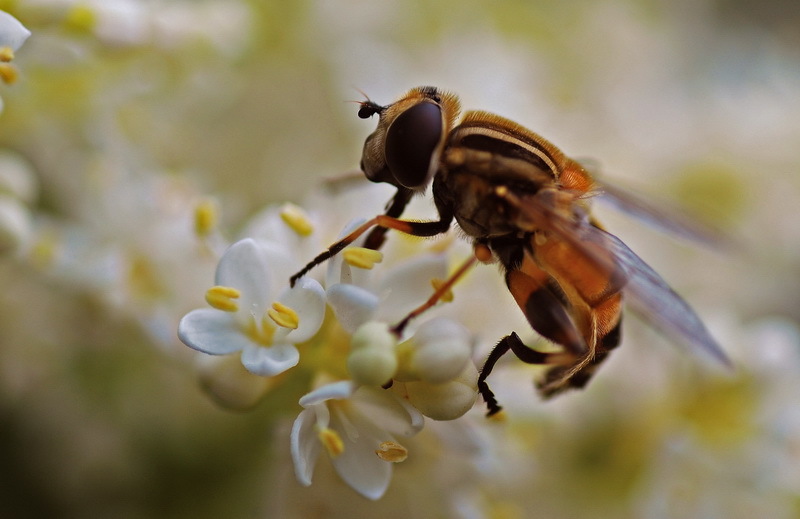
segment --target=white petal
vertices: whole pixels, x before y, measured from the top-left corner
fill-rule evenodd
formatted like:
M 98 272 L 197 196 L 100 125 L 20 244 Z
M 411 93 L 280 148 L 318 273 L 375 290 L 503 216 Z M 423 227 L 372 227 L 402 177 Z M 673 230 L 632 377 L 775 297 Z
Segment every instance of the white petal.
M 252 373 L 261 376 L 275 376 L 295 366 L 299 361 L 299 352 L 295 346 L 290 344 L 275 345 L 267 347 L 252 344 L 248 344 L 242 351 L 242 362 L 246 369 Z
M 257 242 L 264 252 L 269 266 L 269 273 L 274 293 L 278 293 L 282 287 L 289 287 L 289 279 L 299 268 L 301 264 L 294 254 L 295 251 L 288 248 L 287 244 L 270 241 L 259 241 Z
M 345 330 L 352 335 L 358 327 L 371 319 L 377 308 L 379 301 L 378 296 L 367 290 L 354 285 L 344 284 L 337 284 L 330 287 L 327 292 L 328 302 L 332 308 L 337 319 Z
M 314 431 L 315 417 L 313 410 L 308 409 L 304 409 L 298 416 L 293 425 L 290 438 L 291 453 L 294 464 L 295 473 L 298 480 L 302 485 L 307 486 L 311 485 L 314 466 L 321 450 L 321 444 L 318 440 Z
M 0 11 L 0 46 L 6 46 L 11 47 L 13 51 L 17 51 L 30 35 L 30 31 L 21 24 L 16 18 L 4 11 Z
M 359 438 L 355 441 L 345 441 L 344 452 L 331 460 L 337 472 L 346 483 L 363 496 L 375 501 L 383 496 L 390 482 L 392 473 L 392 464 L 379 458 L 375 452 L 382 441 L 386 441 L 391 439 L 388 435 L 384 437 L 375 436 L 377 431 L 372 431 L 359 427 Z M 334 425 L 341 435 L 342 429 Z
M 26 207 L 19 201 L 11 197 L 0 194 L 0 257 L 4 254 L 9 254 L 22 249 L 29 242 L 32 235 L 32 218 L 30 213 Z
M 445 279 L 447 275 L 447 263 L 444 255 L 425 255 L 405 263 L 389 271 L 382 281 L 378 293 L 381 299 L 380 309 L 377 319 L 392 322 L 402 319 L 409 312 L 426 300 L 434 292 L 430 280 L 437 279 Z M 391 304 L 382 304 L 387 301 Z
M 178 336 L 183 343 L 196 350 L 207 354 L 218 355 L 228 354 L 239 351 L 252 344 L 251 340 L 242 334 L 234 318 L 234 314 L 213 309 L 199 309 L 186 314 L 181 320 L 178 327 Z
M 265 309 L 265 305 L 269 304 L 270 287 L 270 275 L 267 251 L 254 240 L 248 238 L 235 243 L 226 250 L 218 264 L 215 276 L 216 285 L 231 287 L 238 289 L 241 293 L 238 303 L 242 311 L 254 311 L 259 317 Z
M 299 322 L 298 328 L 286 334 L 286 340 L 293 343 L 303 342 L 311 338 L 319 329 L 323 321 L 325 312 L 325 292 L 321 285 L 316 280 L 308 278 L 300 278 L 293 288 L 286 288 L 277 300 L 292 309 L 298 314 Z
M 343 255 L 341 252 L 328 261 L 325 281 L 327 288 L 339 283 L 353 284 L 360 286 L 366 286 L 369 279 L 369 271 L 351 266 L 343 261 Z M 363 219 L 356 219 L 347 224 L 337 239 L 343 238 L 366 221 Z M 366 238 L 368 231 L 350 246 L 360 246 Z
M 424 418 L 419 411 L 397 396 L 394 392 L 383 389 L 368 387 L 360 387 L 351 400 L 357 408 L 358 414 L 364 417 L 368 417 L 370 421 L 382 430 L 392 435 L 407 437 L 412 436 L 421 430 L 424 424 Z
M 345 380 L 328 384 L 320 387 L 303 396 L 299 401 L 301 406 L 306 407 L 319 404 L 331 399 L 346 399 L 350 397 L 356 389 L 356 385 L 351 381 Z

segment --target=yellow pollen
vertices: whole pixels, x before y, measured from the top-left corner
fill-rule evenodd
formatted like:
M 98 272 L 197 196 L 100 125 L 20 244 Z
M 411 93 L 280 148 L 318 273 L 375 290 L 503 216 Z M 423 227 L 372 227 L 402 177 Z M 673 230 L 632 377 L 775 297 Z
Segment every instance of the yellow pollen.
M 196 234 L 201 237 L 207 237 L 216 228 L 219 218 L 219 213 L 217 205 L 212 199 L 207 198 L 202 200 L 196 205 L 194 213 L 194 224 Z
M 267 314 L 275 323 L 284 328 L 296 329 L 299 324 L 299 316 L 293 309 L 279 302 L 274 302 L 268 311 Z
M 504 410 L 500 410 L 500 411 L 488 417 L 488 419 L 498 423 L 505 423 L 507 420 L 507 415 Z
M 12 48 L 7 46 L 2 46 L 4 47 L 0 47 L 0 62 L 11 62 L 14 58 L 14 53 Z
M 0 80 L 6 84 L 13 84 L 18 78 L 18 72 L 15 66 L 11 64 L 7 63 L 0 63 Z
M 65 26 L 78 32 L 89 32 L 97 25 L 97 17 L 93 9 L 86 5 L 78 4 L 69 10 L 64 20 Z
M 331 457 L 336 457 L 340 455 L 344 452 L 344 444 L 340 435 L 335 431 L 329 428 L 321 428 L 318 432 L 318 438 Z
M 280 212 L 281 219 L 294 231 L 301 236 L 308 236 L 312 234 L 314 229 L 311 221 L 307 213 L 300 207 L 294 204 L 287 203 L 282 208 Z
M 398 463 L 403 461 L 407 458 L 408 450 L 398 443 L 391 441 L 381 442 L 378 450 L 375 451 L 379 458 L 388 462 Z
M 238 310 L 238 306 L 234 299 L 238 299 L 240 296 L 240 292 L 236 289 L 232 287 L 220 286 L 215 286 L 206 291 L 205 298 L 208 304 L 214 308 L 229 312 L 234 312 Z
M 379 263 L 382 261 L 383 255 L 378 251 L 361 247 L 352 247 L 344 250 L 342 254 L 345 262 L 352 266 L 363 269 L 372 269 L 375 263 Z
M 446 290 L 439 299 L 439 300 L 443 302 L 452 302 L 454 297 L 451 289 Z M 431 280 L 431 284 L 434 290 L 439 290 L 447 281 L 435 278 Z

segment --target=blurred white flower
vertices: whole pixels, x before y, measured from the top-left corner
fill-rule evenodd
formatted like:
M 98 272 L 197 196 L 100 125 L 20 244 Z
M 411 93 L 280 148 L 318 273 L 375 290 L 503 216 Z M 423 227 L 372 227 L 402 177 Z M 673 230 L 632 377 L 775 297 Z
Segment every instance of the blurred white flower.
M 14 53 L 18 50 L 31 34 L 31 32 L 19 22 L 16 18 L 4 11 L 0 11 L 0 48 L 5 47 L 9 47 Z
M 404 461 L 408 450 L 396 441 L 396 437 L 409 437 L 415 434 L 422 428 L 424 419 L 420 413 L 390 392 L 370 387 L 359 387 L 351 381 L 342 381 L 320 387 L 300 399 L 300 403 L 304 408 L 294 423 L 291 434 L 291 449 L 297 480 L 306 487 L 311 484 L 314 466 L 319 455 L 324 448 L 341 478 L 361 495 L 373 500 L 378 499 L 385 493 L 392 475 L 392 463 Z
M 13 254 L 23 248 L 28 242 L 32 235 L 32 227 L 30 211 L 19 201 L 7 195 L 0 194 L 0 257 Z
M 215 276 L 216 286 L 207 291 L 206 299 L 213 308 L 195 310 L 183 317 L 178 328 L 179 337 L 187 346 L 207 354 L 220 355 L 240 352 L 243 365 L 252 373 L 264 376 L 274 376 L 296 365 L 300 354 L 294 344 L 308 340 L 319 330 L 324 316 L 325 299 L 322 287 L 315 280 L 303 278 L 293 288 L 276 286 L 276 279 L 288 279 L 288 275 L 282 276 L 291 257 L 288 251 L 270 242 L 259 243 L 252 239 L 244 239 L 232 245 L 220 259 Z

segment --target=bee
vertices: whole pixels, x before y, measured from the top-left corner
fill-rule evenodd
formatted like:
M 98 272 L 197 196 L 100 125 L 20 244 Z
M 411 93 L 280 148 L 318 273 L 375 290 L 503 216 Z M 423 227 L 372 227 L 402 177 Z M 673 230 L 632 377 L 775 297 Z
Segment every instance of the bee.
M 523 362 L 548 367 L 536 388 L 546 399 L 569 389 L 584 387 L 604 360 L 620 344 L 623 301 L 668 337 L 727 365 L 727 357 L 693 310 L 660 276 L 618 238 L 608 232 L 591 216 L 588 201 L 599 194 L 610 197 L 616 205 L 686 234 L 693 234 L 684 226 L 674 225 L 613 189 L 600 185 L 584 167 L 539 135 L 503 117 L 482 111 L 468 111 L 459 120 L 460 102 L 455 95 L 430 86 L 413 88 L 394 103 L 382 107 L 368 99 L 360 103 L 358 116 L 365 119 L 378 114 L 377 128 L 365 141 L 360 167 L 368 181 L 392 184 L 397 190 L 383 214 L 376 216 L 333 245 L 290 279 L 292 283 L 366 233 L 365 247 L 380 249 L 389 229 L 427 238 L 446 232 L 454 222 L 473 241 L 474 255 L 421 306 L 392 329 L 399 335 L 410 320 L 435 304 L 474 263 L 499 263 L 508 289 L 534 331 L 559 347 L 558 351 L 542 352 L 529 347 L 514 332 L 502 338 L 490 352 L 480 372 L 477 386 L 491 416 L 502 409 L 486 381 L 498 360 L 509 351 Z M 412 196 L 425 192 L 430 185 L 439 220 L 411 221 L 399 219 Z

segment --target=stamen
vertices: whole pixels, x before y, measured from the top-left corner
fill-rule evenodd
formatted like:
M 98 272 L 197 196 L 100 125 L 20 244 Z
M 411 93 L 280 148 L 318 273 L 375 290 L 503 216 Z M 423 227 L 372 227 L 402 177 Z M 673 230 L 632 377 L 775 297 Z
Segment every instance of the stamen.
M 392 441 L 381 442 L 378 450 L 375 451 L 379 458 L 388 462 L 398 463 L 404 461 L 407 457 L 408 451 L 404 446 Z
M 8 63 L 0 63 L 0 80 L 6 84 L 13 84 L 18 78 L 18 72 L 17 68 L 13 65 Z
M 90 32 L 97 24 L 97 16 L 92 8 L 86 5 L 78 4 L 69 10 L 65 19 L 64 22 L 67 27 L 78 32 Z
M 200 237 L 207 237 L 216 228 L 219 218 L 219 213 L 217 205 L 214 200 L 207 198 L 198 203 L 195 208 L 194 215 L 194 224 L 196 234 Z
M 4 47 L 0 47 L 0 62 L 7 62 L 5 63 L 11 62 L 14 58 L 14 53 L 12 48 L 7 46 L 2 46 Z
M 452 302 L 454 297 L 451 289 L 447 289 L 438 299 L 443 302 Z M 438 291 L 446 282 L 446 280 L 435 278 L 431 280 L 431 284 L 435 291 Z
M 274 302 L 271 308 L 267 311 L 267 315 L 278 325 L 285 328 L 296 329 L 299 324 L 299 316 L 293 309 L 279 302 Z
M 282 208 L 280 212 L 281 219 L 294 231 L 301 236 L 308 236 L 312 234 L 314 229 L 311 221 L 307 213 L 300 207 L 287 202 Z
M 501 410 L 493 414 L 487 418 L 492 421 L 494 421 L 500 423 L 505 423 L 507 420 L 507 415 L 504 410 Z
M 352 266 L 363 269 L 372 269 L 375 263 L 379 263 L 382 261 L 383 255 L 378 251 L 361 247 L 352 247 L 344 250 L 342 254 L 345 262 Z
M 222 286 L 215 286 L 206 291 L 205 298 L 208 304 L 214 308 L 224 311 L 230 312 L 234 312 L 238 310 L 238 306 L 234 299 L 238 299 L 240 296 L 240 291 L 232 287 Z
M 336 457 L 340 455 L 344 452 L 344 444 L 340 435 L 335 431 L 327 427 L 319 428 L 318 434 L 318 438 L 331 457 Z

